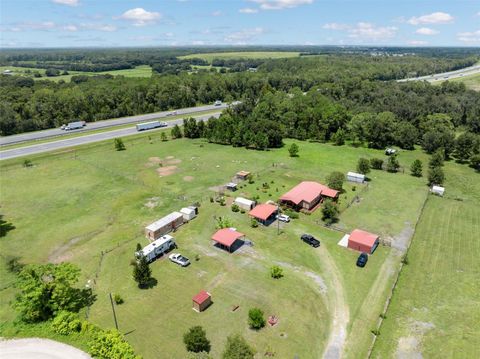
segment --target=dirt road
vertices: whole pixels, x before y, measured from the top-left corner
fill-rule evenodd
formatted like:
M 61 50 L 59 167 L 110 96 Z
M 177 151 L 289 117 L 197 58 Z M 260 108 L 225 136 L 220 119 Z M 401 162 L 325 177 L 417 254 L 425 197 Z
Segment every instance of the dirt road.
M 58 342 L 52 340 L 35 338 L 24 339 L 0 340 L 0 357 L 3 359 L 81 359 L 92 359 L 87 353 L 68 345 Z

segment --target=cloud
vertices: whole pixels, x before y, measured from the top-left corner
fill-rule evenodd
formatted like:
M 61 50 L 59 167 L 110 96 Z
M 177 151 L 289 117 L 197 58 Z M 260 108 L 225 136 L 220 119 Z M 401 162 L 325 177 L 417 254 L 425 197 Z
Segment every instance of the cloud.
M 93 23 L 81 23 L 79 28 L 86 30 L 100 31 L 107 32 L 113 32 L 117 30 L 117 27 L 113 25 L 109 24 Z
M 149 12 L 142 8 L 135 8 L 125 11 L 119 18 L 124 20 L 131 21 L 134 26 L 143 26 L 154 23 L 159 20 L 163 16 L 157 12 Z
M 240 11 L 238 12 L 246 14 L 251 14 L 258 13 L 258 9 L 250 8 L 243 8 L 238 10 Z
M 222 11 L 218 10 L 211 13 L 211 15 L 215 17 L 217 16 L 221 16 L 222 15 Z
M 452 23 L 454 19 L 450 14 L 442 12 L 436 12 L 418 17 L 414 17 L 410 18 L 407 22 L 412 25 L 429 24 L 445 24 Z
M 79 2 L 78 0 L 52 0 L 53 3 L 64 5 L 71 6 L 76 6 L 80 3 Z
M 62 25 L 62 30 L 71 32 L 75 32 L 78 31 L 78 27 L 75 25 L 64 25 L 63 27 Z
M 480 43 L 480 30 L 476 30 L 478 31 L 468 32 L 462 32 L 457 34 L 457 39 L 462 42 L 467 43 Z
M 382 40 L 391 38 L 395 36 L 397 32 L 398 28 L 389 26 L 387 27 L 377 27 L 370 23 L 364 22 L 360 22 L 353 28 L 349 29 L 349 37 L 354 39 L 377 40 Z
M 57 24 L 51 21 L 47 21 L 45 22 L 33 22 L 15 23 L 9 26 L 3 27 L 0 28 L 0 31 L 5 32 L 37 31 L 64 31 L 73 32 L 85 30 L 86 31 L 90 30 L 97 31 L 112 32 L 117 30 L 116 26 L 108 24 L 94 23 L 66 24 Z
M 346 30 L 350 28 L 350 26 L 346 24 L 338 23 L 327 23 L 322 26 L 323 29 L 334 30 Z
M 293 8 L 297 7 L 301 5 L 312 4 L 314 0 L 250 0 L 248 1 L 256 3 L 260 5 L 260 9 L 265 10 L 281 10 L 289 8 Z
M 407 42 L 408 45 L 417 46 L 427 45 L 428 43 L 427 41 L 419 40 L 411 40 Z
M 424 35 L 429 35 L 429 36 L 438 34 L 439 32 L 436 30 L 430 28 L 424 27 L 418 29 L 414 32 L 417 34 Z
M 234 32 L 226 36 L 224 40 L 229 43 L 238 44 L 244 44 L 265 33 L 264 29 L 260 27 L 256 27 L 256 28 L 249 29 L 245 29 L 240 31 Z

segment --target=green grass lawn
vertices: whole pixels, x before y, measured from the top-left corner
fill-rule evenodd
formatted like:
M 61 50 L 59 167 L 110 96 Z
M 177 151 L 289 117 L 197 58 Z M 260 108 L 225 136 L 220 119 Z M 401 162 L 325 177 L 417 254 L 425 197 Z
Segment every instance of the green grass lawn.
M 0 73 L 8 69 L 12 71 L 14 74 L 26 76 L 34 78 L 34 80 L 49 80 L 57 82 L 61 80 L 68 82 L 70 81 L 72 76 L 79 75 L 96 76 L 94 75 L 110 74 L 114 76 L 120 75 L 127 77 L 150 77 L 152 74 L 152 68 L 148 65 L 141 65 L 131 69 L 117 70 L 98 72 L 74 71 L 68 71 L 70 75 L 62 75 L 58 76 L 50 77 L 45 76 L 45 69 L 37 68 L 32 68 L 9 66 L 0 66 Z M 38 72 L 43 75 L 39 78 L 33 77 L 33 72 Z
M 478 281 L 480 270 L 479 260 L 480 246 L 477 235 L 480 230 L 480 176 L 467 167 L 453 163 L 446 163 L 446 194 L 444 198 L 430 196 L 418 226 L 408 255 L 409 263 L 402 271 L 399 282 L 376 344 L 373 358 L 400 357 L 457 358 L 471 358 L 478 357 L 480 345 L 480 301 Z
M 137 351 L 146 358 L 156 358 L 161 353 L 171 358 L 185 358 L 182 335 L 191 326 L 198 324 L 204 326 L 211 341 L 214 357 L 218 357 L 229 334 L 239 332 L 262 354 L 273 350 L 278 358 L 303 358 L 318 357 L 325 349 L 331 331 L 337 330 L 332 318 L 337 310 L 343 315 L 347 337 L 344 350 L 347 357 L 364 356 L 371 341 L 370 330 L 374 327 L 400 259 L 397 250 L 381 246 L 362 270 L 354 265 L 359 254 L 336 245 L 343 233 L 321 227 L 321 210 L 284 225 L 278 236 L 276 226 L 251 228 L 248 216 L 210 202 L 211 188 L 226 183 L 238 170 L 249 170 L 255 174 L 253 184 L 243 183 L 233 196 L 260 195 L 261 201 L 275 199 L 302 180 L 324 181 L 329 172 L 354 170 L 358 157 L 383 157 L 381 151 L 298 141 L 300 158 L 288 157 L 288 140 L 284 148 L 267 151 L 256 151 L 212 144 L 199 140 L 159 141 L 159 132 L 124 138 L 127 151 L 115 152 L 111 141 L 82 146 L 74 152 L 70 149 L 31 157 L 34 167 L 22 168 L 22 159 L 2 161 L 0 183 L 3 217 L 17 227 L 0 240 L 0 251 L 3 256 L 20 255 L 25 262 L 70 261 L 82 267 L 82 285 L 97 274 L 95 292 L 99 298 L 90 310 L 90 320 L 105 328 L 113 327 L 108 292 L 120 293 L 126 302 L 117 308 L 120 327 Z M 393 174 L 374 172 L 368 190 L 345 183 L 346 192 L 339 198 L 342 211 L 340 226 L 346 229 L 364 228 L 395 239 L 406 227 L 414 223 L 425 196 L 425 181 L 402 173 Z M 201 203 L 200 216 L 174 233 L 180 251 L 194 261 L 189 268 L 181 268 L 164 259 L 159 260 L 151 265 L 158 284 L 150 290 L 139 290 L 131 278 L 130 262 L 137 242 L 146 245 L 147 241 L 143 236 L 144 226 L 172 211 L 197 201 Z M 232 255 L 212 247 L 210 237 L 214 231 L 214 216 L 225 215 L 255 244 Z M 254 306 L 262 308 L 267 316 L 273 314 L 279 316 L 279 325 L 256 332 L 247 329 L 247 311 Z M 191 309 L 191 298 L 200 288 L 212 292 L 214 305 L 200 315 Z M 11 322 L 15 315 L 8 303 L 16 291 L 8 288 L 0 292 L 0 322 Z M 322 240 L 321 248 L 313 249 L 301 242 L 298 237 L 307 231 Z M 408 167 L 415 158 L 424 158 L 419 151 L 400 153 L 400 163 Z M 284 267 L 285 277 L 279 280 L 269 278 L 269 269 L 274 263 Z M 0 287 L 4 287 L 15 279 L 2 268 Z M 173 174 L 160 178 L 157 171 L 167 166 L 175 166 Z M 360 192 L 362 201 L 348 208 L 347 204 Z M 409 199 L 397 202 L 382 200 L 382 195 Z M 104 256 L 99 268 L 101 251 L 111 251 Z M 230 311 L 233 305 L 241 306 L 234 312 Z M 383 210 L 374 208 L 375 200 Z M 270 187 L 262 191 L 264 182 Z
M 469 88 L 476 91 L 480 91 L 480 74 L 478 73 L 473 75 L 465 76 L 461 78 L 451 80 L 451 81 L 456 82 L 461 82 L 465 84 L 467 88 Z
M 199 58 L 211 63 L 213 59 L 272 59 L 283 58 L 298 57 L 300 52 L 284 52 L 280 51 L 276 52 L 263 51 L 255 51 L 253 52 L 223 52 L 203 53 L 189 54 L 191 55 L 180 56 L 177 58 L 182 59 Z

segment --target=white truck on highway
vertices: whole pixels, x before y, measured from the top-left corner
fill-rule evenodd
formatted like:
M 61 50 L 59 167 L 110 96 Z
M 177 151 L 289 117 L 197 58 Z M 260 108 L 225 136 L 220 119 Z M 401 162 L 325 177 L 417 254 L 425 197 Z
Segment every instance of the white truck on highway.
M 66 125 L 67 126 L 62 126 L 62 130 L 63 129 L 66 131 L 83 128 L 84 127 L 86 126 L 86 122 L 84 121 L 77 121 L 75 122 L 71 122 Z
M 166 122 L 154 121 L 151 122 L 141 123 L 136 125 L 136 127 L 137 131 L 141 131 L 146 130 L 163 127 L 164 127 L 168 126 Z
M 164 235 L 156 240 L 149 244 L 141 250 L 135 253 L 136 258 L 138 259 L 142 256 L 144 256 L 148 263 L 154 261 L 157 257 L 162 255 L 176 247 L 176 243 L 173 237 L 169 235 Z

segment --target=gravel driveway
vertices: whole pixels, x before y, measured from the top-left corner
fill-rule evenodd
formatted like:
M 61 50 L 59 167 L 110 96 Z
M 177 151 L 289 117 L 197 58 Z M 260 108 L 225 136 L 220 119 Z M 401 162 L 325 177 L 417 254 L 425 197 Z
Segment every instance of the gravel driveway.
M 68 345 L 58 342 L 52 340 L 35 338 L 30 338 L 28 339 L 24 339 L 0 340 L 0 357 L 3 359 L 81 359 L 92 359 L 87 353 Z

